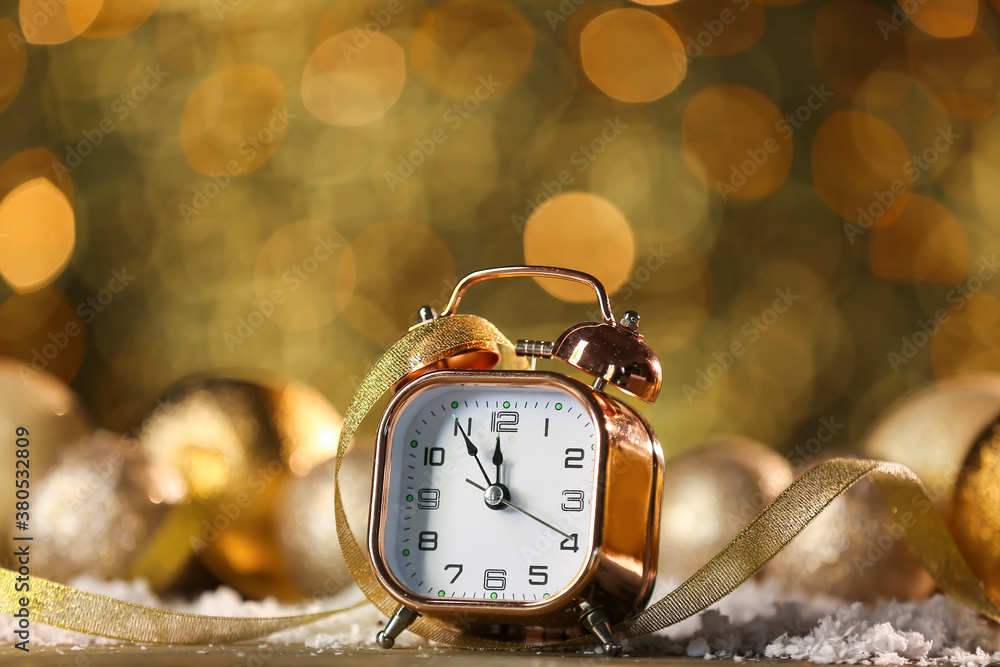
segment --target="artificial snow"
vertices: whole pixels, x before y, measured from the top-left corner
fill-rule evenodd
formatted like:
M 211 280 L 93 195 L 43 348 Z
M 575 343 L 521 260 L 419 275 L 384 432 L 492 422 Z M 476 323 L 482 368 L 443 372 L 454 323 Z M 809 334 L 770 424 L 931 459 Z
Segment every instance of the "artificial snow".
M 773 582 L 748 582 L 704 613 L 651 635 L 626 641 L 626 654 L 669 655 L 740 661 L 750 658 L 789 659 L 809 662 L 875 665 L 932 665 L 949 663 L 977 667 L 1000 661 L 1000 629 L 942 595 L 918 602 L 890 602 L 868 605 L 790 591 Z M 102 582 L 91 577 L 78 577 L 70 583 L 76 588 L 131 602 L 193 613 L 220 616 L 280 616 L 307 613 L 348 606 L 361 598 L 357 589 L 304 605 L 281 605 L 272 599 L 256 602 L 243 600 L 234 590 L 224 587 L 202 594 L 192 601 L 159 600 L 142 580 Z M 385 618 L 368 604 L 308 626 L 277 633 L 248 647 L 249 652 L 261 653 L 277 646 L 302 646 L 313 651 L 374 646 L 376 633 L 384 626 Z M 70 646 L 74 651 L 90 645 L 114 645 L 119 641 L 76 633 L 33 623 L 31 641 L 34 646 Z M 398 646 L 418 647 L 429 644 L 421 638 L 405 632 L 398 640 Z M 7 615 L 0 616 L 0 637 L 13 637 L 14 619 Z M 654 600 L 672 588 L 672 582 L 660 582 Z

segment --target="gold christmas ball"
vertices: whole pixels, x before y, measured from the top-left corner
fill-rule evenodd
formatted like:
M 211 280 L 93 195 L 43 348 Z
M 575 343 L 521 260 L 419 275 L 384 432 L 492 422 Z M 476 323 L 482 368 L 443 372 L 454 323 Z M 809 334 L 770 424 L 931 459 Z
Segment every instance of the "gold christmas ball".
M 933 583 L 909 548 L 898 525 L 874 484 L 863 480 L 851 488 L 832 503 L 768 564 L 769 575 L 787 583 L 789 587 L 810 593 L 830 595 L 853 601 L 874 601 L 882 599 L 920 599 L 933 591 Z
M 285 488 L 279 503 L 279 513 L 284 519 L 281 531 L 281 556 L 290 569 L 293 580 L 313 598 L 331 596 L 354 582 L 343 558 L 337 535 L 334 507 L 334 484 L 335 460 L 330 460 L 312 470 L 308 475 L 291 479 Z M 370 502 L 372 476 L 373 444 L 357 440 L 343 460 L 339 480 L 346 514 L 350 525 L 364 548 Z
M 969 453 L 955 487 L 951 526 L 958 546 L 975 573 L 984 583 L 987 594 L 996 602 L 1000 602 L 1000 419 L 996 419 L 981 433 Z
M 983 373 L 944 380 L 908 395 L 889 408 L 868 433 L 862 445 L 862 455 L 871 458 L 893 461 L 906 465 L 921 479 L 931 497 L 946 515 L 958 474 L 973 442 L 1000 412 L 1000 374 Z
M 62 381 L 47 373 L 37 371 L 22 362 L 0 358 L 0 435 L 0 455 L 5 473 L 0 474 L 0 545 L 8 546 L 9 531 L 15 530 L 15 479 L 14 462 L 18 427 L 24 427 L 27 432 L 31 480 L 40 480 L 52 465 L 63 445 L 77 441 L 90 433 L 93 427 L 76 394 Z M 9 565 L 12 548 L 4 548 L 0 564 Z
M 272 596 L 284 601 L 299 600 L 306 592 L 294 583 L 278 547 L 281 527 L 286 518 L 275 510 L 284 485 L 334 455 L 342 422 L 340 416 L 317 391 L 305 385 L 272 376 L 247 378 L 193 378 L 157 400 L 135 430 L 144 453 L 167 473 L 163 499 L 173 502 L 189 501 L 202 509 L 200 524 L 188 538 L 191 550 L 214 576 L 252 598 Z
M 681 582 L 695 572 L 735 537 L 792 480 L 792 471 L 787 461 L 765 445 L 735 436 L 725 436 L 713 439 L 688 452 L 667 461 L 665 465 L 659 543 L 658 578 Z
M 107 431 L 99 430 L 63 450 L 53 467 L 33 485 L 31 498 L 32 574 L 63 582 L 83 573 L 106 579 L 126 577 L 130 563 L 139 558 L 171 508 L 151 501 L 148 490 L 155 485 L 155 473 L 134 442 Z

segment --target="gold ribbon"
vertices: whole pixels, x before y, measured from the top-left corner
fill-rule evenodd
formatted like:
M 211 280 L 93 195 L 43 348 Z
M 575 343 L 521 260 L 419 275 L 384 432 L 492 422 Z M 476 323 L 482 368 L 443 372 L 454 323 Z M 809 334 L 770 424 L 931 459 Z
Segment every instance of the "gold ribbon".
M 619 637 L 635 637 L 662 629 L 709 607 L 752 576 L 841 494 L 862 478 L 869 477 L 876 483 L 910 546 L 939 587 L 954 599 L 994 621 L 1000 621 L 1000 611 L 989 598 L 956 547 L 941 517 L 916 476 L 903 465 L 862 459 L 834 459 L 817 465 L 793 482 L 724 549 L 683 584 L 639 614 L 613 628 Z M 263 636 L 330 617 L 346 609 L 279 618 L 232 618 L 203 616 L 151 608 L 81 591 L 37 577 L 29 577 L 30 594 L 15 591 L 18 573 L 0 568 L 0 612 L 14 614 L 21 608 L 20 597 L 30 597 L 31 620 L 62 628 L 135 642 L 190 644 L 227 642 Z M 405 376 L 432 360 L 473 349 L 504 348 L 504 359 L 510 364 L 510 343 L 490 322 L 471 315 L 453 315 L 416 327 L 386 353 L 366 376 L 348 409 L 338 445 L 336 476 L 358 426 L 381 396 Z M 334 488 L 337 533 L 349 569 L 370 602 L 388 616 L 399 606 L 378 584 L 347 521 L 338 483 Z M 483 649 L 539 648 L 469 637 L 430 618 L 420 617 L 408 630 L 431 640 L 454 646 Z M 572 646 L 594 643 L 587 636 L 549 646 Z

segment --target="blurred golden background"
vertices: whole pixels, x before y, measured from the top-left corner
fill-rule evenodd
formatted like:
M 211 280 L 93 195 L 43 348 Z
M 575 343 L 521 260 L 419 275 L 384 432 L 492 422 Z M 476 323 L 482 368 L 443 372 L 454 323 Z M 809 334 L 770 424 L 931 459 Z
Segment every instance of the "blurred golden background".
M 26 396 L 73 387 L 53 413 L 81 415 L 62 439 L 76 438 L 93 426 L 130 433 L 168 390 L 189 375 L 268 373 L 322 403 L 317 418 L 333 432 L 364 372 L 429 303 L 440 310 L 459 276 L 486 266 L 528 263 L 564 266 L 594 273 L 611 292 L 617 314 L 633 308 L 665 371 L 660 399 L 646 411 L 669 457 L 689 449 L 712 434 L 733 432 L 794 456 L 817 437 L 850 452 L 888 406 L 914 388 L 973 372 L 1000 371 L 1000 234 L 997 0 L 902 0 L 897 4 L 859 0 L 681 0 L 673 2 L 450 0 L 19 0 L 0 9 L 0 336 L 5 398 L 38 408 Z M 573 322 L 595 318 L 595 304 L 576 286 L 506 282 L 473 289 L 462 308 L 490 318 L 511 338 L 551 339 Z M 233 398 L 274 409 L 261 428 L 288 444 L 277 391 L 267 398 Z M 302 476 L 325 456 L 306 454 L 297 461 Z M 334 438 L 312 436 L 326 455 Z

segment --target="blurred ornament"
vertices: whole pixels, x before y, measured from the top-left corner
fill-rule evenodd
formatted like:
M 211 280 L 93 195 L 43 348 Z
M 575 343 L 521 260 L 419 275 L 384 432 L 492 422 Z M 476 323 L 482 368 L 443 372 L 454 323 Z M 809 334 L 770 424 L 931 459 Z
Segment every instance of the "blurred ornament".
M 13 435 L 18 426 L 27 427 L 31 443 L 30 473 L 32 479 L 40 479 L 52 465 L 62 445 L 79 440 L 92 430 L 92 425 L 75 392 L 54 376 L 44 372 L 36 372 L 25 364 L 0 357 L 0 433 L 7 434 L 0 441 L 0 456 L 6 462 L 14 462 L 15 440 Z M 7 545 L 8 532 L 14 521 L 14 488 L 15 476 L 12 470 L 13 463 L 4 463 L 6 473 L 0 476 L 0 544 Z M 7 562 L 14 549 L 5 547 L 5 554 L 0 559 L 0 563 Z
M 335 528 L 334 503 L 334 476 L 336 461 L 329 460 L 311 471 L 307 476 L 290 479 L 278 501 L 278 515 L 282 517 L 279 546 L 281 556 L 293 580 L 312 597 L 328 596 L 336 593 L 353 581 L 342 554 Z M 367 525 L 371 490 L 373 449 L 370 443 L 356 442 L 343 461 L 339 479 L 346 515 L 356 535 L 364 534 Z
M 754 441 L 735 436 L 718 436 L 692 450 L 669 460 L 665 463 L 661 517 L 658 577 L 677 582 L 685 580 L 721 550 L 765 507 L 792 481 L 792 470 L 787 461 L 771 449 Z
M 32 550 L 32 573 L 61 582 L 81 574 L 88 574 L 104 579 L 123 578 L 131 562 L 140 556 L 145 545 L 170 511 L 169 505 L 151 502 L 150 490 L 156 487 L 155 473 L 134 442 L 107 431 L 99 430 L 64 449 L 57 463 L 44 476 L 32 475 L 33 481 L 30 527 L 34 540 Z M 173 546 L 187 550 L 184 542 Z
M 941 381 L 914 392 L 898 401 L 883 413 L 864 439 L 861 451 L 863 456 L 902 463 L 911 469 L 921 480 L 938 507 L 946 512 L 962 465 L 975 438 L 1000 414 L 1000 375 L 983 373 Z
M 848 490 L 832 503 L 768 564 L 768 571 L 771 576 L 805 592 L 839 597 L 846 600 L 869 602 L 886 599 L 906 600 L 923 598 L 933 591 L 934 583 L 913 554 L 904 538 L 902 529 L 873 483 L 863 481 Z M 920 522 L 920 515 L 912 518 Z
M 983 581 L 987 594 L 995 601 L 1000 600 L 1000 419 L 995 418 L 978 437 L 965 460 L 955 487 L 953 512 L 951 524 L 953 533 L 959 548 L 977 576 Z
M 163 489 L 165 500 L 190 500 L 201 506 L 204 519 L 189 542 L 201 561 L 219 579 L 255 599 L 271 595 L 283 600 L 299 599 L 303 592 L 289 579 L 289 572 L 278 552 L 278 535 L 285 518 L 277 512 L 277 499 L 294 474 L 307 474 L 312 467 L 334 455 L 341 425 L 340 416 L 316 390 L 295 382 L 272 377 L 249 380 L 226 378 L 190 379 L 158 400 L 137 427 L 137 437 L 146 455 L 165 470 L 168 480 Z

